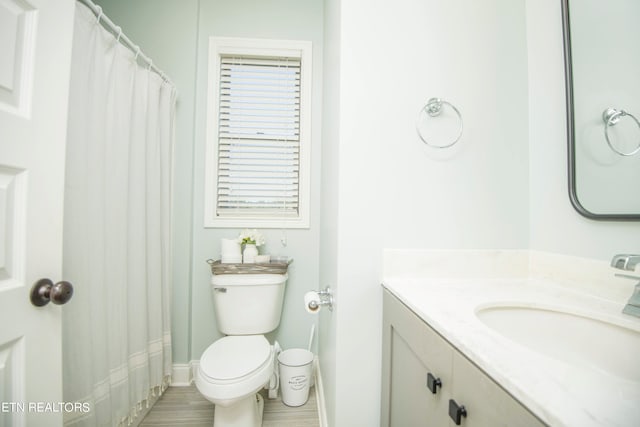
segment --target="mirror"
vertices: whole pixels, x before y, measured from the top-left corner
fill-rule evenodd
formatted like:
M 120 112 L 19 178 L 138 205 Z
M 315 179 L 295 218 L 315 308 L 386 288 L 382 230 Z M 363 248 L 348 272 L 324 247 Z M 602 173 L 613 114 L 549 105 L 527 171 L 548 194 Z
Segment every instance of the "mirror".
M 571 202 L 579 213 L 591 219 L 604 220 L 640 220 L 640 24 L 640 0 L 562 0 L 565 61 L 569 170 L 569 190 Z

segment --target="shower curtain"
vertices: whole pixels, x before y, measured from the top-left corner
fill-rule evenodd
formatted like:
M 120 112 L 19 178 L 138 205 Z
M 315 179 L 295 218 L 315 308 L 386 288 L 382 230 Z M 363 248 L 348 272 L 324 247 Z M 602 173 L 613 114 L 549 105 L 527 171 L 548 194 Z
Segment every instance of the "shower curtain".
M 65 425 L 82 426 L 110 426 L 131 423 L 150 398 L 164 391 L 170 380 L 171 366 L 170 305 L 170 198 L 175 88 L 148 67 L 137 65 L 136 55 L 101 26 L 92 10 L 77 2 L 73 47 L 66 169 L 63 277 L 75 284 L 74 298 L 63 310 L 63 386 L 65 402 L 89 402 L 90 411 L 65 414 Z

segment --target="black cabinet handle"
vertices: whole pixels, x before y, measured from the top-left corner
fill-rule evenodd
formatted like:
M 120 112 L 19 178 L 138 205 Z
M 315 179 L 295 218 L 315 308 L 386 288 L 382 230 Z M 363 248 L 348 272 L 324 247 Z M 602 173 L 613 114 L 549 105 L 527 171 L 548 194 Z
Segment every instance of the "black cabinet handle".
M 430 373 L 428 373 L 427 376 L 427 388 L 434 394 L 438 393 L 437 392 L 437 387 L 442 387 L 442 383 L 440 379 L 435 377 Z
M 459 406 L 453 399 L 449 399 L 449 414 L 450 418 L 454 421 L 456 425 L 461 425 L 462 416 L 466 418 L 467 414 L 466 408 L 462 405 Z

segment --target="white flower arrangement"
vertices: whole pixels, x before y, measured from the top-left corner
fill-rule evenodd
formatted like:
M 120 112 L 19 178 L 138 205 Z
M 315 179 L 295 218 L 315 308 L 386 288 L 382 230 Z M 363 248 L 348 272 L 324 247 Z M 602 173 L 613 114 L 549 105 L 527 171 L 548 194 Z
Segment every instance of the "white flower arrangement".
M 253 244 L 258 247 L 265 244 L 265 239 L 263 235 L 256 229 L 245 229 L 238 235 L 238 242 L 241 244 Z

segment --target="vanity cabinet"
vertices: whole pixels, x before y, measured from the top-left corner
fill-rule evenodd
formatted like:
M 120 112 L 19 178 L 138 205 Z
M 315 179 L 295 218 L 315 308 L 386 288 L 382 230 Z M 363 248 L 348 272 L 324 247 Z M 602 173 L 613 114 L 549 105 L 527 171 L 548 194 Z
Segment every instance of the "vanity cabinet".
M 478 368 L 387 290 L 385 288 L 383 299 L 383 328 L 382 404 L 381 427 L 453 427 L 457 425 L 468 427 L 541 427 L 545 425 Z

